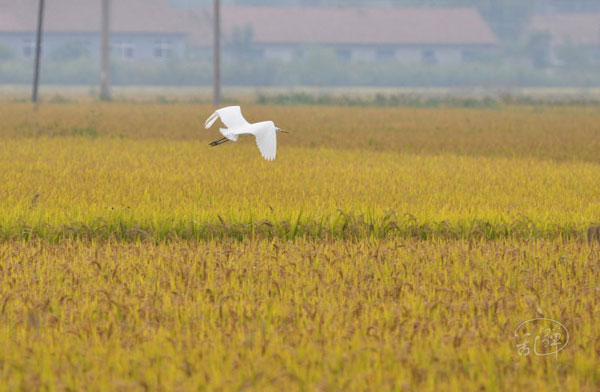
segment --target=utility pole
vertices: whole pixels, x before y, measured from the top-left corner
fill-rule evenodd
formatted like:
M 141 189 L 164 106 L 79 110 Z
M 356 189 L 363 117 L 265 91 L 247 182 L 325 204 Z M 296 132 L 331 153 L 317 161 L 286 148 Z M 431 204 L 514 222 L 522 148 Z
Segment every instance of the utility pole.
M 110 8 L 110 0 L 101 0 L 102 2 L 101 40 L 101 69 L 100 80 L 101 86 L 100 99 L 106 101 L 111 100 L 110 83 Z
M 214 10 L 214 26 L 213 59 L 213 102 L 215 106 L 219 106 L 221 103 L 221 76 L 220 72 L 221 62 L 221 28 L 220 30 L 221 19 L 220 0 L 213 0 Z
M 37 104 L 38 100 L 38 91 L 40 70 L 41 58 L 41 52 L 43 29 L 43 22 L 44 14 L 45 0 L 39 0 L 39 8 L 37 28 L 36 46 L 35 59 L 34 76 L 32 96 L 32 102 Z

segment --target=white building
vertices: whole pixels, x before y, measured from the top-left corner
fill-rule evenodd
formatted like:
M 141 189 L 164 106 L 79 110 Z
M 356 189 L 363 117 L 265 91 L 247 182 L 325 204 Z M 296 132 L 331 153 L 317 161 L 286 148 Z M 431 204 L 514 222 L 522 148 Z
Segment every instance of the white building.
M 127 60 L 160 61 L 172 56 L 184 57 L 189 28 L 186 27 L 187 15 L 169 7 L 168 0 L 119 0 L 111 2 L 111 44 L 114 57 Z M 46 2 L 44 25 L 44 37 L 42 43 L 42 55 L 48 56 L 68 45 L 75 45 L 93 57 L 99 57 L 100 47 L 101 2 L 97 0 L 52 0 Z M 39 0 L 0 0 L 0 45 L 8 46 L 17 57 L 33 57 L 35 50 L 35 38 Z
M 250 43 L 255 56 L 261 58 L 273 58 L 288 62 L 309 46 L 319 46 L 332 48 L 340 59 L 355 61 L 395 61 L 403 63 L 457 64 L 469 59 L 474 51 L 498 46 L 498 39 L 477 11 L 470 8 L 345 8 L 289 7 L 223 7 L 223 36 L 230 53 Z M 191 30 L 191 40 L 196 46 L 209 48 L 212 41 L 209 12 L 199 12 L 197 26 L 205 24 L 206 28 Z

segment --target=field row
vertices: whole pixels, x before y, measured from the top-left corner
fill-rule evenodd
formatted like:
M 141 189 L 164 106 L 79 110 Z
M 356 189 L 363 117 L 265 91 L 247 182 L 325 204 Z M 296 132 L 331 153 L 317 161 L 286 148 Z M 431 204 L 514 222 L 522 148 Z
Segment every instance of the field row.
M 62 137 L 46 138 L 5 139 L 0 146 L 0 236 L 4 239 L 42 238 L 53 241 L 63 238 L 179 239 L 242 238 L 256 236 L 269 238 L 322 237 L 358 238 L 397 236 L 423 238 L 441 237 L 446 238 L 585 238 L 586 227 L 600 221 L 600 171 L 596 162 L 559 162 L 520 157 L 475 157 L 446 154 L 433 155 L 336 149 L 291 147 L 282 139 L 277 162 L 270 164 L 262 160 L 252 139 L 213 149 L 199 141 L 144 140 Z
M 503 107 L 498 109 L 422 108 L 358 108 L 311 106 L 246 105 L 242 111 L 250 122 L 272 120 L 282 128 L 293 132 L 279 139 L 281 146 L 390 152 L 427 155 L 450 154 L 465 156 L 508 157 L 531 158 L 560 161 L 586 161 L 600 163 L 600 111 L 592 107 L 554 107 L 532 106 Z M 30 104 L 5 104 L 0 106 L 0 139 L 31 137 L 57 137 L 74 136 L 82 138 L 110 137 L 141 140 L 150 139 L 200 141 L 202 145 L 218 138 L 215 130 L 207 132 L 202 129 L 205 120 L 214 110 L 213 106 L 179 104 L 165 105 L 116 103 L 112 104 L 44 104 L 34 113 Z
M 64 241 L 59 246 L 37 241 L 0 243 L 0 384 L 10 389 L 38 389 L 153 390 L 315 390 L 537 390 L 595 391 L 600 385 L 600 325 L 596 322 L 600 307 L 600 252 L 570 241 L 424 241 L 399 239 L 362 241 L 244 241 L 145 243 L 135 244 Z M 565 349 L 547 358 L 517 348 L 523 337 L 514 334 L 519 323 L 538 317 L 551 318 L 565 325 L 571 338 Z

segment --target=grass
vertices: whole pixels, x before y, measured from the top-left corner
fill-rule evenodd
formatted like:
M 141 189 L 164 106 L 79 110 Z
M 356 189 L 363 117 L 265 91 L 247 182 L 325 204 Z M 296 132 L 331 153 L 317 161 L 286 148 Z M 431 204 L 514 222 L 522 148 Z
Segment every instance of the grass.
M 63 102 L 41 106 L 35 113 L 29 105 L 14 103 L 0 106 L 0 354 L 0 385 L 9 390 L 482 390 L 596 391 L 600 386 L 598 326 L 600 245 L 586 242 L 585 228 L 600 220 L 600 127 L 600 112 L 589 107 L 407 108 L 280 106 L 246 106 L 243 112 L 251 122 L 270 118 L 292 134 L 280 135 L 277 161 L 263 162 L 251 138 L 212 149 L 207 144 L 219 134 L 199 129 L 212 110 L 210 106 L 174 104 L 80 104 Z M 519 356 L 515 327 L 535 317 L 553 318 L 567 326 L 572 341 L 556 356 Z

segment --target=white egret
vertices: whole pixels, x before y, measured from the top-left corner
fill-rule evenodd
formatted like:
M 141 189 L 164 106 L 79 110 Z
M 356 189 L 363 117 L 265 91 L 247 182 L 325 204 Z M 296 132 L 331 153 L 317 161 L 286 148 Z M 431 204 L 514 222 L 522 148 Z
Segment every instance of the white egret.
M 223 134 L 224 138 L 210 143 L 211 146 L 216 146 L 224 143 L 228 141 L 237 141 L 240 135 L 254 135 L 259 149 L 263 157 L 268 161 L 272 161 L 276 158 L 277 142 L 276 132 L 281 132 L 288 133 L 276 127 L 272 121 L 266 121 L 253 124 L 248 123 L 243 117 L 239 106 L 230 106 L 218 110 L 209 117 L 205 123 L 205 128 L 208 129 L 219 119 L 228 127 L 219 131 Z

